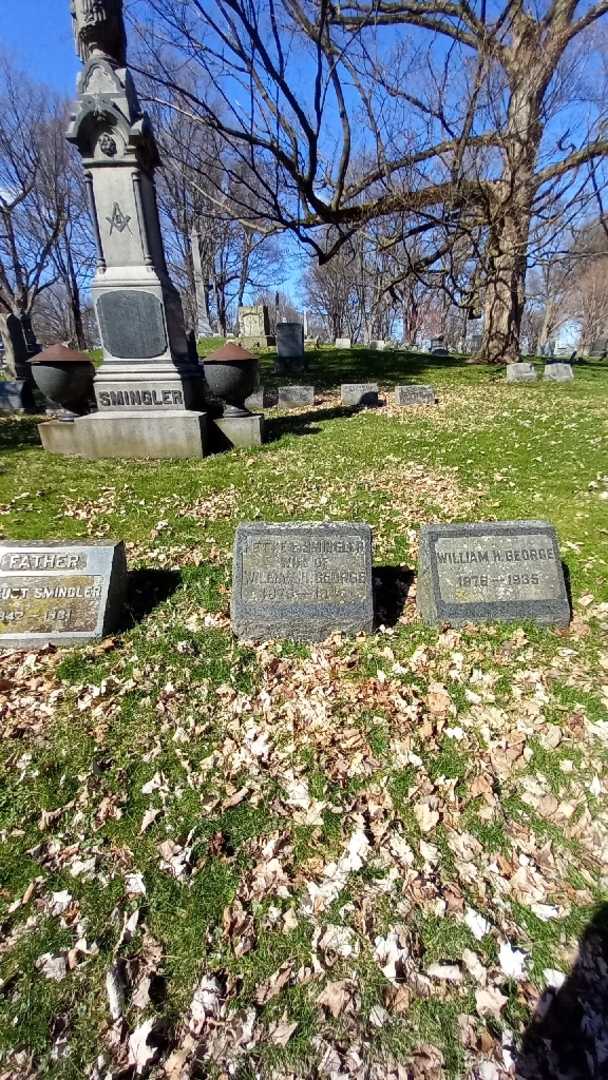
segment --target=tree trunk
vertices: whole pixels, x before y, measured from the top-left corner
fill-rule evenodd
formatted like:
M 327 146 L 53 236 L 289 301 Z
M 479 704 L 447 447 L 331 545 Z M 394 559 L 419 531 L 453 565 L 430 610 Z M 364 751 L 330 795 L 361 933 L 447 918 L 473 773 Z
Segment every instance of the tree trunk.
M 484 329 L 481 347 L 475 359 L 490 363 L 516 363 L 520 357 L 520 337 L 525 301 L 525 283 L 534 186 L 534 170 L 542 133 L 540 106 L 552 68 L 548 62 L 541 41 L 542 28 L 532 22 L 523 10 L 515 15 L 513 22 L 513 39 L 505 66 L 511 89 L 505 137 L 505 163 L 501 179 L 499 197 L 490 208 L 489 239 L 485 279 Z

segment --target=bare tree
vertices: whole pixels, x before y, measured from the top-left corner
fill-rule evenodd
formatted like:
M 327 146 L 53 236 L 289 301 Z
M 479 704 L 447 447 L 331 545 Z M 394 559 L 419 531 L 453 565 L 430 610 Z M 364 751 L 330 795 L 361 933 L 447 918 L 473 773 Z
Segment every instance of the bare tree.
M 68 186 L 65 182 L 68 153 L 64 140 L 65 108 L 46 88 L 36 85 L 11 66 L 6 59 L 0 59 L 0 312 L 15 316 L 20 322 L 28 350 L 34 352 L 36 347 L 31 318 L 36 296 L 57 277 L 52 260 L 53 250 L 65 227 L 68 211 Z M 0 333 L 8 346 L 5 320 L 0 320 Z
M 443 260 L 456 233 L 466 233 L 479 263 L 478 284 L 485 312 L 485 333 L 481 356 L 488 361 L 517 360 L 531 235 L 537 224 L 550 231 L 555 202 L 579 205 L 591 185 L 591 171 L 602 185 L 600 162 L 608 151 L 608 141 L 603 137 L 604 101 L 597 64 L 593 92 L 583 84 L 577 62 L 592 52 L 591 28 L 608 10 L 607 0 L 582 8 L 578 0 L 550 0 L 535 15 L 518 0 L 504 0 L 488 20 L 484 2 L 478 14 L 467 0 L 356 0 L 338 5 L 324 0 L 214 0 L 205 6 L 194 0 L 147 0 L 155 20 L 145 28 L 149 44 L 156 57 L 159 99 L 222 136 L 256 179 L 257 218 L 293 231 L 325 263 L 358 230 L 398 212 L 402 223 L 401 241 L 425 237 L 423 270 Z M 192 90 L 192 71 L 216 91 L 213 97 Z M 162 60 L 168 49 L 182 61 L 181 74 Z M 331 246 L 326 247 L 327 226 L 333 226 Z M 573 113 L 584 98 L 577 123 Z

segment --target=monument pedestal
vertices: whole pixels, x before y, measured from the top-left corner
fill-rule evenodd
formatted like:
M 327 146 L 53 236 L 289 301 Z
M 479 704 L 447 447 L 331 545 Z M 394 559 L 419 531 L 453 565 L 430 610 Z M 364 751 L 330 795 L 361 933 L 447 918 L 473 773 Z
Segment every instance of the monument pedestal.
M 121 411 L 103 413 L 97 412 L 70 422 L 53 420 L 39 425 L 38 429 L 43 447 L 50 452 L 92 459 L 116 458 L 137 459 L 172 459 L 202 458 L 207 454 L 207 413 L 198 411 L 165 409 L 140 412 Z
M 260 413 L 242 416 L 222 416 L 211 420 L 210 436 L 213 449 L 220 449 L 243 448 L 259 446 L 263 444 L 264 418 Z

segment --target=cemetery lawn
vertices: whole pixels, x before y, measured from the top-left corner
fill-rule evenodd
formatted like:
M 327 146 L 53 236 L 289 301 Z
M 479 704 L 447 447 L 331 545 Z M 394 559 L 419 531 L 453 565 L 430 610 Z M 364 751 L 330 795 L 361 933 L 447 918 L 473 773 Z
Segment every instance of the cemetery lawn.
M 608 846 L 608 365 L 577 364 L 573 384 L 505 385 L 503 372 L 428 357 L 328 350 L 312 354 L 311 371 L 300 381 L 315 383 L 322 399 L 315 408 L 268 416 L 269 442 L 261 448 L 189 462 L 83 462 L 44 454 L 32 418 L 0 419 L 0 526 L 6 539 L 125 538 L 131 571 L 128 626 L 101 644 L 76 649 L 0 654 L 0 906 L 0 1076 L 4 1078 L 207 1077 L 501 1077 L 515 1059 L 534 1076 L 534 1059 L 561 1061 L 569 1031 L 563 1019 L 541 1039 L 529 1022 L 542 994 L 546 1003 L 575 965 L 577 944 L 593 920 L 603 926 Z M 236 644 L 229 623 L 232 540 L 240 520 L 359 520 L 372 524 L 381 627 L 374 635 L 310 646 L 286 642 Z M 521 625 L 427 629 L 415 617 L 417 530 L 423 522 L 545 518 L 556 526 L 571 585 L 574 618 L 568 631 Z M 437 407 L 350 412 L 339 407 L 338 383 L 364 379 L 388 388 L 411 379 L 436 385 Z M 605 1030 L 605 1013 L 587 1024 L 588 1053 Z M 594 982 L 592 965 L 575 977 Z

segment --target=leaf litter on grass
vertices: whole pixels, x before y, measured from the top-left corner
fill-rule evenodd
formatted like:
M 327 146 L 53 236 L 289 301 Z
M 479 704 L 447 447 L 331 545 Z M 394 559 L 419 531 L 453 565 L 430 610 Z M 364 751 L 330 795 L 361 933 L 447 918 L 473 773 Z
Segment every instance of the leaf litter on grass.
M 575 940 L 606 888 L 607 843 L 605 802 L 608 723 L 607 605 L 587 588 L 566 633 L 512 627 L 427 631 L 416 621 L 412 589 L 394 626 L 381 626 L 376 636 L 294 648 L 281 642 L 238 647 L 229 636 L 227 574 L 231 529 L 239 514 L 300 518 L 321 494 L 320 514 L 391 517 L 378 533 L 381 557 L 405 550 L 414 563 L 417 525 L 432 516 L 452 520 L 478 512 L 484 493 L 461 469 L 399 459 L 393 449 L 381 466 L 362 461 L 340 482 L 322 460 L 298 487 L 267 475 L 260 454 L 243 490 L 234 478 L 217 490 L 144 501 L 131 554 L 161 567 L 219 568 L 209 608 L 184 587 L 126 636 L 68 655 L 52 649 L 3 655 L 0 699 L 7 798 L 2 837 L 12 859 L 2 890 L 5 1027 L 0 1072 L 5 1078 L 52 1075 L 183 1077 L 212 1076 L 400 1078 L 510 1075 L 520 1035 L 547 988 L 559 987 L 573 965 Z M 117 510 L 106 483 L 99 496 L 76 506 L 75 521 L 111 521 Z M 431 423 L 457 430 L 466 408 L 448 394 L 444 412 Z M 295 480 L 298 453 L 280 444 L 277 453 Z M 498 422 L 505 397 L 486 407 L 483 423 Z M 392 419 L 360 415 L 348 424 L 390 424 Z M 27 1036 L 36 1023 L 33 1002 L 46 1032 Z M 181 529 L 203 533 L 194 546 Z

